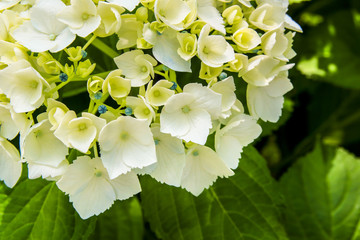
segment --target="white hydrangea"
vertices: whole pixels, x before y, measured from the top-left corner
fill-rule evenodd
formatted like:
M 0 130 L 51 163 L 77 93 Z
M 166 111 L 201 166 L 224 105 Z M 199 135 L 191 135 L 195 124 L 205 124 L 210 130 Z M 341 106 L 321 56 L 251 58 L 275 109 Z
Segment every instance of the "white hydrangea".
M 58 188 L 67 194 L 68 194 L 74 207 L 82 219 L 86 219 L 94 215 L 98 215 L 111 207 L 115 200 L 123 200 L 128 198 L 141 191 L 141 188 L 137 176 L 132 172 L 121 175 L 113 179 L 110 178 L 100 159 L 101 158 L 91 158 L 87 156 L 80 156 L 72 164 L 68 166 L 66 171 L 57 183 Z
M 180 138 L 188 142 L 190 141 L 204 145 L 208 137 L 209 131 L 212 126 L 211 118 L 217 118 L 221 113 L 221 95 L 201 85 L 201 84 L 192 83 L 185 86 L 183 93 L 176 94 L 169 98 L 164 107 L 160 115 L 160 122 L 161 132 L 171 134 L 172 136 Z
M 101 158 L 105 167 L 109 173 L 110 179 L 114 179 L 120 175 L 128 172 L 133 168 L 142 168 L 150 165 L 156 162 L 156 158 L 155 145 L 152 134 L 147 122 L 143 120 L 139 120 L 128 116 L 122 116 L 108 123 L 107 123 L 100 133 L 99 139 Z

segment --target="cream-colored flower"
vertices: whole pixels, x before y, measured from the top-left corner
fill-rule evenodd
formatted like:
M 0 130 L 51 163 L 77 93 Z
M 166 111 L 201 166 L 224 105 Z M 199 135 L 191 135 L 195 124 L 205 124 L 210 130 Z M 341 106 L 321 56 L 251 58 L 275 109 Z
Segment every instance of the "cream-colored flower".
M 215 151 L 208 147 L 196 144 L 195 144 L 187 150 L 186 157 L 186 163 L 184 169 L 181 183 L 181 187 L 192 193 L 193 195 L 198 196 L 203 190 L 207 188 L 219 177 L 228 177 L 234 174 L 234 172 L 226 166 L 222 159 L 217 155 Z
M 287 6 L 281 3 L 281 1 L 276 1 L 278 2 L 270 3 L 263 3 L 257 6 L 257 7 L 251 14 L 249 18 L 250 23 L 262 30 L 267 31 L 269 31 L 277 28 L 281 26 L 285 21 L 285 17 L 287 9 Z
M 254 86 L 249 84 L 247 88 L 247 103 L 249 110 L 250 114 L 256 118 L 260 118 L 264 121 L 277 122 L 281 116 L 284 99 L 283 95 L 292 89 L 293 87 L 290 81 L 287 77 L 287 71 L 284 71 L 277 76 L 266 86 Z
M 1 137 L 0 138 L 0 180 L 4 181 L 7 186 L 11 188 L 15 185 L 19 178 L 20 178 L 22 170 L 22 165 L 20 161 L 20 156 L 19 152 L 16 147 L 11 144 L 10 142 L 5 139 Z
M 118 69 L 110 72 L 103 83 L 102 87 L 103 93 L 109 93 L 112 98 L 117 101 L 125 97 L 130 93 L 131 89 L 131 80 L 123 78 L 121 75 L 122 75 L 122 70 Z
M 185 85 L 183 93 L 176 94 L 169 98 L 160 115 L 160 122 L 161 132 L 171 134 L 172 136 L 180 138 L 188 142 L 191 141 L 202 145 L 206 142 L 209 132 L 209 130 L 212 126 L 211 119 L 217 118 L 221 112 L 221 95 L 200 84 L 193 83 Z
M 177 31 L 183 30 L 185 28 L 184 23 L 184 21 L 187 16 L 191 11 L 191 8 L 187 5 L 185 1 L 179 0 L 156 0 L 155 2 L 154 9 L 154 13 L 157 20 L 163 22 L 163 23 Z
M 92 159 L 88 156 L 80 156 L 72 164 L 68 166 L 66 171 L 57 183 L 58 188 L 69 195 L 70 200 L 82 219 L 86 219 L 94 215 L 98 215 L 111 207 L 111 206 L 115 200 L 123 200 L 128 198 L 141 191 L 141 188 L 137 176 L 132 172 L 121 175 L 114 179 L 110 179 L 108 174 L 102 163 L 100 158 L 94 158 Z
M 177 38 L 180 44 L 180 46 L 177 51 L 178 54 L 186 61 L 190 60 L 190 59 L 196 55 L 197 51 L 197 39 L 195 34 L 187 33 L 177 33 Z
M 45 98 L 45 91 L 49 90 L 50 86 L 46 80 L 32 67 L 30 63 L 25 60 L 20 60 L 13 63 L 4 69 L 0 70 L 0 88 L 6 95 L 10 99 L 10 103 L 13 107 L 14 111 L 18 113 L 31 111 L 41 106 Z
M 141 50 L 135 50 L 126 52 L 119 56 L 114 58 L 115 63 L 120 70 L 122 70 L 122 73 L 126 78 L 131 80 L 131 86 L 136 87 L 142 86 L 149 82 L 154 76 L 154 71 L 153 67 L 157 65 L 157 61 L 150 55 L 145 53 Z
M 125 9 L 115 4 L 113 4 L 101 1 L 102 2 L 99 2 L 97 7 L 97 11 L 101 19 L 101 22 L 99 26 L 94 32 L 95 35 L 102 37 L 106 37 L 118 32 L 121 26 L 121 15 L 125 10 Z
M 240 28 L 233 34 L 232 38 L 233 40 L 236 44 L 239 50 L 240 49 L 242 51 L 248 51 L 253 49 L 258 46 L 261 42 L 261 39 L 256 31 L 250 28 Z
M 147 122 L 143 120 L 136 119 L 132 117 L 125 116 L 122 116 L 110 122 L 104 127 L 100 133 L 99 139 L 101 158 L 103 163 L 109 174 L 110 179 L 114 179 L 120 175 L 128 172 L 133 168 L 141 168 L 146 167 L 156 162 L 156 158 L 155 145 L 152 134 Z
M 198 43 L 198 55 L 202 62 L 211 67 L 220 67 L 225 63 L 234 60 L 235 58 L 234 50 L 229 43 L 227 43 L 224 37 L 219 35 L 209 35 L 210 31 L 210 25 L 205 25 L 201 31 L 199 36 Z
M 60 140 L 55 137 L 53 133 L 50 129 L 51 125 L 48 120 L 44 120 L 32 126 L 27 132 L 24 137 L 21 145 L 22 153 L 22 159 L 29 163 L 40 164 L 46 165 L 52 167 L 58 167 L 61 162 L 65 159 L 68 152 L 68 147 L 63 144 Z
M 126 99 L 126 106 L 131 108 L 133 111 L 134 116 L 138 119 L 140 119 L 145 120 L 150 126 L 150 124 L 155 118 L 155 112 L 153 108 L 148 104 L 143 96 L 136 97 L 130 96 L 129 95 Z
M 245 114 L 238 114 L 231 118 L 231 120 L 222 128 L 217 130 L 215 136 L 215 147 L 216 151 L 221 158 L 229 168 L 233 169 L 237 168 L 239 159 L 241 155 L 242 148 L 246 146 L 252 142 L 261 134 L 262 130 L 259 124 L 257 124 L 254 118 Z
M 87 36 L 98 28 L 101 22 L 101 17 L 98 15 L 96 6 L 92 0 L 71 0 L 71 5 L 67 6 L 57 13 L 57 18 L 63 23 L 69 26 L 71 32 L 81 37 L 85 37 Z
M 67 6 L 60 0 L 40 0 L 31 8 L 30 17 L 30 21 L 25 22 L 13 31 L 12 35 L 16 41 L 33 52 L 41 52 L 49 50 L 52 52 L 56 52 L 60 51 L 69 45 L 75 40 L 75 36 L 64 23 L 60 22 L 55 16 Z
M 119 39 L 115 47 L 119 50 L 129 48 L 135 46 L 137 43 L 138 38 L 140 38 L 142 33 L 143 23 L 137 20 L 136 15 L 134 14 L 123 14 L 125 15 L 121 15 L 121 25 L 120 29 L 115 33 L 118 35 Z
M 9 140 L 15 139 L 14 138 L 18 135 L 19 131 L 20 133 L 24 133 L 30 126 L 31 122 L 27 117 L 25 113 L 16 113 L 11 105 L 7 103 L 0 103 L 0 136 L 6 138 Z
M 247 70 L 242 76 L 245 81 L 250 84 L 256 86 L 266 86 L 276 77 L 279 72 L 288 70 L 294 66 L 294 64 L 289 64 L 285 65 L 285 63 L 266 55 L 260 55 L 253 57 L 249 60 Z
M 98 138 L 99 133 L 106 123 L 104 119 L 97 117 L 94 115 L 89 113 L 83 112 L 81 117 L 76 117 L 75 111 L 68 111 L 64 116 L 60 124 L 56 130 L 55 129 L 54 135 L 59 139 L 67 146 L 78 150 L 86 154 L 94 140 Z
M 161 106 L 165 104 L 169 98 L 175 94 L 173 90 L 169 89 L 175 84 L 166 80 L 160 80 L 153 86 L 151 80 L 147 86 L 147 89 L 145 95 L 146 100 L 152 105 L 155 106 Z
M 291 48 L 293 40 L 292 39 L 295 33 L 289 32 L 285 35 L 284 33 L 284 29 L 281 27 L 274 30 L 266 32 L 261 38 L 261 42 L 262 48 L 265 54 L 283 61 L 287 61 L 292 58 L 296 55 L 295 51 Z

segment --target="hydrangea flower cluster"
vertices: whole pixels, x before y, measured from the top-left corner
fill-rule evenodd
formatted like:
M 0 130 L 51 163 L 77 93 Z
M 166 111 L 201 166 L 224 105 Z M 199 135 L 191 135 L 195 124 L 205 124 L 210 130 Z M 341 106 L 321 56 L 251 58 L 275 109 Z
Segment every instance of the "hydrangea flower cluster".
M 302 32 L 300 26 L 287 15 L 288 0 L 216 0 L 70 0 L 9 0 L 0 2 L 0 178 L 9 187 L 13 187 L 21 176 L 23 162 L 27 164 L 29 179 L 41 177 L 55 182 L 59 189 L 68 194 L 74 207 L 83 219 L 99 214 L 109 208 L 115 200 L 126 199 L 141 191 L 138 174 L 148 174 L 160 182 L 183 188 L 197 196 L 219 177 L 227 177 L 234 174 L 233 169 L 237 168 L 242 149 L 256 139 L 262 130 L 257 120 L 275 122 L 280 118 L 285 93 L 293 88 L 288 76 L 288 70 L 294 65 L 287 62 L 296 55 L 292 48 L 294 31 Z M 61 101 L 66 97 L 63 86 L 82 83 L 89 95 L 89 107 L 80 113 L 72 110 Z M 113 60 L 117 68 L 104 71 L 96 67 L 97 56 L 88 56 L 87 50 L 92 44 Z M 237 82 L 244 81 L 247 85 L 246 94 L 247 114 L 235 92 Z M 184 72 L 192 72 L 191 82 L 185 85 L 181 77 Z M 101 41 L 110 37 L 117 40 L 116 49 Z M 195 72 L 191 64 L 200 66 L 200 71 Z

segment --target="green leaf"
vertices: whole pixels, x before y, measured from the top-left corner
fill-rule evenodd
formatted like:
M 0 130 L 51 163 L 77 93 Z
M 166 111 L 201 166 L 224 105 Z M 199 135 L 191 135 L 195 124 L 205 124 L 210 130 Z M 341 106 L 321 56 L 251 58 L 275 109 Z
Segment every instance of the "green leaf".
M 37 240 L 60 239 L 87 239 L 95 227 L 95 218 L 85 221 L 80 218 L 70 203 L 68 197 L 58 189 L 54 182 L 50 183 L 44 180 L 39 179 L 35 180 L 26 180 L 17 185 L 11 193 L 5 198 L 6 202 L 1 202 L 0 239 L 12 240 L 31 239 Z M 1 201 L 3 199 L 3 194 L 0 194 Z
M 183 189 L 173 187 L 158 183 L 149 177 L 142 177 L 142 203 L 146 219 L 150 222 L 150 226 L 159 238 L 175 240 L 180 239 L 214 240 L 221 239 L 260 239 L 264 240 L 279 239 L 287 239 L 285 231 L 280 223 L 280 212 L 278 207 L 280 200 L 276 190 L 276 185 L 269 173 L 264 160 L 253 147 L 247 147 L 244 152 L 239 167 L 235 172 L 235 176 L 225 179 L 219 179 L 209 190 L 205 190 L 199 197 L 195 197 Z
M 291 239 L 306 239 L 311 240 L 334 239 L 360 239 L 360 161 L 342 149 L 322 148 L 319 143 L 313 152 L 298 160 L 281 179 L 281 188 L 285 197 L 287 207 L 286 218 L 286 228 Z
M 143 219 L 142 214 L 141 207 L 136 197 L 130 199 L 122 201 L 116 201 L 114 205 L 107 211 L 99 215 L 97 220 L 96 229 L 91 239 L 99 239 L 124 240 L 122 239 L 131 240 L 139 240 L 143 239 L 144 230 L 143 227 Z

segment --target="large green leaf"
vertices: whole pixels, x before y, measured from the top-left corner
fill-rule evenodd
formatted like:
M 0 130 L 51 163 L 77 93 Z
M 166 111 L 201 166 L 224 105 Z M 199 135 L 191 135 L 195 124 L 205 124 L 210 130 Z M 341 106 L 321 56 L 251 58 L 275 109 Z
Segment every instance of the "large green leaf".
M 135 197 L 130 199 L 122 201 L 116 201 L 114 205 L 107 211 L 98 216 L 95 232 L 91 238 L 95 240 L 100 239 L 123 240 L 139 240 L 143 239 L 143 220 L 140 203 Z
M 281 185 L 285 198 L 287 207 L 286 216 L 286 228 L 291 239 L 305 239 L 310 240 L 335 239 L 360 239 L 360 164 L 359 160 L 341 148 L 337 149 L 332 149 L 323 147 L 319 144 L 313 152 L 298 160 L 281 179 Z
M 85 221 L 81 219 L 70 204 L 67 196 L 58 189 L 54 182 L 50 183 L 44 180 L 39 179 L 37 180 L 26 180 L 17 185 L 11 193 L 6 197 L 0 193 L 0 198 L 5 201 L 0 204 L 2 212 L 0 215 L 0 240 L 10 240 L 33 239 L 35 240 L 62 239 L 66 240 L 71 239 L 86 239 L 91 233 L 95 226 L 95 218 Z
M 173 240 L 182 239 L 212 240 L 223 239 L 247 239 L 258 240 L 287 239 L 286 234 L 279 220 L 280 214 L 278 207 L 280 203 L 276 190 L 276 186 L 274 181 L 270 175 L 265 162 L 253 147 L 248 147 L 245 150 L 238 168 L 235 172 L 235 175 L 227 179 L 218 179 L 216 183 L 209 190 L 205 190 L 199 197 L 195 197 L 184 190 L 159 183 L 149 177 L 142 178 L 142 186 L 143 190 L 141 195 L 145 217 L 150 222 L 150 226 L 160 238 Z

